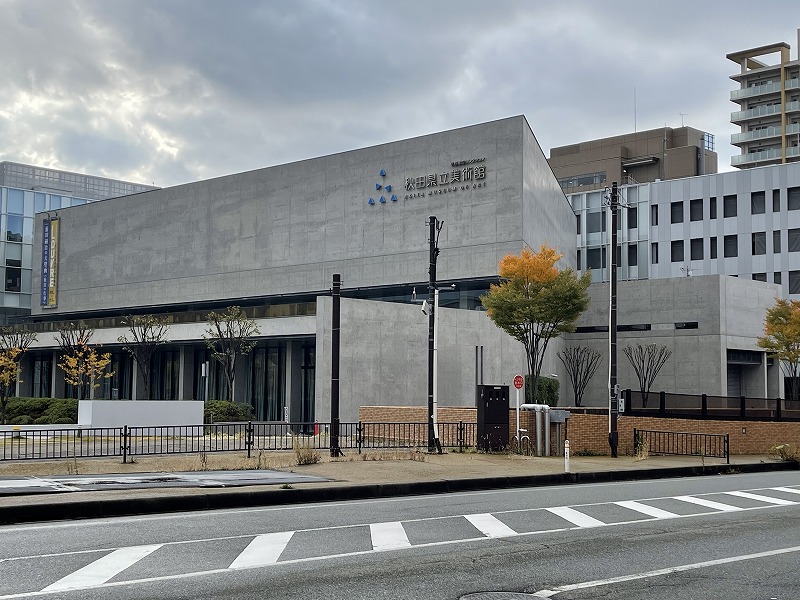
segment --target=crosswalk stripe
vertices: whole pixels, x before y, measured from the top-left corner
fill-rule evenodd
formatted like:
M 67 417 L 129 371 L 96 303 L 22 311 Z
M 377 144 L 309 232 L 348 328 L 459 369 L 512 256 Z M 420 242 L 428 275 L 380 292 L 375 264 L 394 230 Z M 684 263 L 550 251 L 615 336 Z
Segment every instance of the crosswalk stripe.
M 507 537 L 517 535 L 517 532 L 501 521 L 489 513 L 477 514 L 465 515 L 465 518 L 476 528 L 488 537 Z
M 553 508 L 547 508 L 546 510 L 570 522 L 579 527 L 593 527 L 606 525 L 603 522 L 569 507 L 555 507 Z
M 614 504 L 653 517 L 661 519 L 672 518 L 678 517 L 677 514 L 641 503 L 636 501 L 619 501 Z
M 792 505 L 797 504 L 797 502 L 788 500 L 775 498 L 757 494 L 741 491 L 733 491 L 731 492 L 726 492 L 727 494 L 739 497 L 745 498 L 776 505 Z
M 104 584 L 112 578 L 137 562 L 163 546 L 163 544 L 156 544 L 130 547 L 118 549 L 61 579 L 43 589 L 42 592 L 64 591 L 72 589 L 85 588 Z
M 742 509 L 738 507 L 709 500 L 702 498 L 698 498 L 691 496 L 679 496 L 674 499 L 694 504 L 721 511 L 737 511 Z
M 409 548 L 411 545 L 401 522 L 390 522 L 370 524 L 370 530 L 372 545 L 374 550 L 390 550 L 404 548 Z
M 273 564 L 277 562 L 281 554 L 288 544 L 293 535 L 293 531 L 279 532 L 260 535 L 255 537 L 230 565 L 229 569 L 249 568 Z
M 785 487 L 775 487 L 773 488 L 769 488 L 772 490 L 791 493 L 796 494 L 800 494 L 800 489 L 791 488 Z

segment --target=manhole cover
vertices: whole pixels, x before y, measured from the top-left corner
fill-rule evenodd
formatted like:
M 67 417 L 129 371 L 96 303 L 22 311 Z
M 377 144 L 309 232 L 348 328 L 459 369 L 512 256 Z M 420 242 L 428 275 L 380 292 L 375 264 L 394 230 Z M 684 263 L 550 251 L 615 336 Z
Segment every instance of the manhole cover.
M 529 594 L 514 592 L 479 592 L 475 593 L 472 593 L 461 596 L 459 600 L 531 600 L 539 597 Z

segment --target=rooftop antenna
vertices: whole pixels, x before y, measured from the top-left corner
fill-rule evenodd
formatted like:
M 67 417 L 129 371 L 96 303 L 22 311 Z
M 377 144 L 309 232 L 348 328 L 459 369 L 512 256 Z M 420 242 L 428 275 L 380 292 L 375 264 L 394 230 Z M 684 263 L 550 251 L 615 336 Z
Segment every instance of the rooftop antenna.
M 637 131 L 637 124 L 636 103 L 636 88 L 634 85 L 633 92 L 633 97 L 634 119 L 634 133 L 638 132 Z
M 681 117 L 681 127 L 684 127 L 684 117 L 689 115 L 687 114 L 689 113 L 681 113 L 683 112 L 679 113 Z

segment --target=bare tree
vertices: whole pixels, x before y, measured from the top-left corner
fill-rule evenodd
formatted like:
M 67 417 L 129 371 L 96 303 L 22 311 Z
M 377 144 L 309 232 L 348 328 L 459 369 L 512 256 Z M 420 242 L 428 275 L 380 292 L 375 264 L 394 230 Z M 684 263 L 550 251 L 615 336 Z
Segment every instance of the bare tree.
M 69 357 L 71 362 L 76 363 L 76 369 L 81 372 L 85 370 L 78 364 L 86 354 L 86 350 L 89 346 L 90 340 L 94 333 L 94 329 L 89 327 L 82 321 L 77 324 L 71 322 L 63 325 L 59 328 L 55 336 L 62 353 L 65 357 Z M 83 382 L 77 385 L 79 398 L 85 398 L 88 394 L 88 382 Z M 63 361 L 57 365 L 64 370 L 65 361 Z
M 138 371 L 144 384 L 145 394 L 145 399 L 151 399 L 151 372 L 152 358 L 159 346 L 166 342 L 169 328 L 169 318 L 164 316 L 144 315 L 127 316 L 123 322 L 129 328 L 130 336 L 126 335 L 120 336 L 118 340 L 133 358 L 136 363 Z
M 575 406 L 581 407 L 584 393 L 589 381 L 596 371 L 599 365 L 602 356 L 600 352 L 593 350 L 586 346 L 566 347 L 563 352 L 557 352 L 557 356 L 564 365 L 568 373 L 574 392 Z
M 220 362 L 226 379 L 228 391 L 228 400 L 234 401 L 234 383 L 236 362 L 238 357 L 248 354 L 254 346 L 256 341 L 251 338 L 261 332 L 254 320 L 248 317 L 239 306 L 228 307 L 223 313 L 210 312 L 207 317 L 209 327 L 203 336 L 205 342 L 211 353 L 212 358 Z
M 646 409 L 649 394 L 652 384 L 665 363 L 673 353 L 665 346 L 659 346 L 654 343 L 643 346 L 639 343 L 634 347 L 626 346 L 623 350 L 634 369 L 638 378 L 643 405 Z

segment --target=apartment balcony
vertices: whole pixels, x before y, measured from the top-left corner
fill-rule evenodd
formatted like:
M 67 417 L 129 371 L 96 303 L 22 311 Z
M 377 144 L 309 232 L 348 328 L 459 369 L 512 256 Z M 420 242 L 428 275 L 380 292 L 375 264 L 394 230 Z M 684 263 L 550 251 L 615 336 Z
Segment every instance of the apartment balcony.
M 770 164 L 778 162 L 782 159 L 782 153 L 780 148 L 772 148 L 746 154 L 732 156 L 731 162 L 732 166 L 757 166 L 760 164 Z
M 739 145 L 757 140 L 762 140 L 774 137 L 780 137 L 782 133 L 780 126 L 771 126 L 766 128 L 734 134 L 731 137 L 731 144 L 735 145 Z
M 734 102 L 745 99 L 768 94 L 780 93 L 781 89 L 779 81 L 765 84 L 757 85 L 732 91 L 730 99 Z
M 731 123 L 738 123 L 752 119 L 781 114 L 781 107 L 778 103 L 774 105 L 765 105 L 746 110 L 731 112 Z
M 786 155 L 787 159 L 796 157 L 800 157 L 800 146 L 795 146 L 791 147 L 787 147 L 786 151 Z
M 787 91 L 796 89 L 800 89 L 800 78 L 792 78 L 794 79 L 790 79 L 786 80 L 785 85 L 785 90 Z
M 800 101 L 793 101 L 795 102 L 790 102 L 786 103 L 785 107 L 785 111 L 786 113 L 795 112 L 800 112 Z

